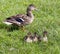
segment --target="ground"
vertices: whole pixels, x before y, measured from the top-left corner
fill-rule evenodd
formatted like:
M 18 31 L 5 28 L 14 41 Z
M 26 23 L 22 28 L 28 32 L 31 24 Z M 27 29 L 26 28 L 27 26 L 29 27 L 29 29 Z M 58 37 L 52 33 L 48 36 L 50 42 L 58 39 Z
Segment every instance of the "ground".
M 0 0 L 0 54 L 60 54 L 60 0 Z M 2 23 L 4 19 L 5 19 L 10 16 L 21 13 L 21 14 L 26 13 L 25 10 L 26 12 L 26 7 L 30 4 L 34 4 L 38 9 L 38 11 L 33 11 L 33 13 L 35 17 L 35 18 L 32 24 L 26 26 L 24 27 L 28 30 L 26 31 L 22 31 L 21 29 L 17 30 L 15 29 L 12 31 L 7 31 L 6 27 L 8 27 L 5 25 Z M 48 36 L 47 34 L 48 39 L 48 43 L 39 42 L 33 43 L 27 43 L 23 41 L 23 38 L 27 33 L 29 31 L 33 33 L 36 32 L 40 35 L 42 36 L 42 34 L 44 30 L 48 31 Z M 9 27 L 10 27 L 9 25 L 8 28 Z

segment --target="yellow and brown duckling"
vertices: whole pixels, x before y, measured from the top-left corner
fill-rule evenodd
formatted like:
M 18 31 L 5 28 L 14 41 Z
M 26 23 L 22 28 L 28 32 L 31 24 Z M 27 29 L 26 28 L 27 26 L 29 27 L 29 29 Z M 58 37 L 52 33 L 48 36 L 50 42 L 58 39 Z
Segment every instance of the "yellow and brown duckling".
M 39 42 L 42 41 L 42 38 L 39 34 L 38 39 Z
M 43 34 L 43 39 L 42 37 L 43 42 L 48 42 L 47 33 L 47 31 L 44 31 Z
M 38 40 L 38 36 L 36 32 L 35 32 L 33 36 L 33 42 L 37 42 Z
M 27 11 L 26 14 L 19 14 L 6 18 L 6 19 L 3 23 L 7 24 L 8 25 L 13 25 L 14 24 L 18 26 L 22 26 L 23 28 L 24 25 L 31 24 L 33 22 L 34 18 L 34 16 L 32 12 L 32 11 L 37 9 L 36 8 L 33 4 L 31 4 L 27 7 Z
M 29 43 L 33 42 L 33 37 L 31 33 L 30 32 L 24 37 L 24 41 L 28 42 Z
M 37 41 L 41 41 L 42 39 L 42 37 L 35 32 L 33 37 L 33 41 L 36 42 Z

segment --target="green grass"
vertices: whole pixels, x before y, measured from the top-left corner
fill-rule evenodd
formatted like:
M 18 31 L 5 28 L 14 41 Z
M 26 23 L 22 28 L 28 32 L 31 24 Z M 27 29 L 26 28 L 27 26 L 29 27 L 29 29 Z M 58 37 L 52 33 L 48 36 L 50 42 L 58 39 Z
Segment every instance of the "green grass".
M 60 54 L 60 0 L 0 0 L 0 54 Z M 37 43 L 26 43 L 22 40 L 23 38 L 27 33 L 26 31 L 24 32 L 21 30 L 14 30 L 10 32 L 9 32 L 5 29 L 6 25 L 3 25 L 2 21 L 8 17 L 16 14 L 23 13 L 21 14 L 26 13 L 25 10 L 26 12 L 26 8 L 29 4 L 33 4 L 32 3 L 37 7 L 39 11 L 36 12 L 36 11 L 33 12 L 35 16 L 35 18 L 32 24 L 25 26 L 27 30 L 33 33 L 36 31 L 39 35 L 42 35 L 42 32 L 45 30 L 49 31 L 48 32 L 48 38 L 49 42 L 47 43 L 41 43 L 43 42 Z

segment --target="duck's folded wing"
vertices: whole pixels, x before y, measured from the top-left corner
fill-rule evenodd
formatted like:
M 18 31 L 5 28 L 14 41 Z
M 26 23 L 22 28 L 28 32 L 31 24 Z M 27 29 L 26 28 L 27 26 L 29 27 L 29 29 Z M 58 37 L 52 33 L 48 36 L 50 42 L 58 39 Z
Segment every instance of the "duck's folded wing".
M 18 25 L 26 21 L 27 20 L 26 17 L 27 19 L 26 15 L 22 14 L 17 14 L 17 15 L 9 17 L 10 18 L 6 18 L 6 21 L 5 19 L 4 23 L 9 25 L 12 24 L 17 24 Z
M 15 24 L 19 25 L 23 23 L 25 21 L 21 18 L 8 18 L 3 22 L 6 24 L 10 25 L 11 24 Z

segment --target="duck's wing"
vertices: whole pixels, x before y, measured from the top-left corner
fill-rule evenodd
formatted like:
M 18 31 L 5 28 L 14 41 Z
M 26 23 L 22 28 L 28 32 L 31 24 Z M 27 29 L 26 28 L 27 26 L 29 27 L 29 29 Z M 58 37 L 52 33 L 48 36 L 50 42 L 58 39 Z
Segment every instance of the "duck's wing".
M 6 24 L 10 25 L 11 24 L 15 24 L 19 25 L 24 22 L 23 16 L 26 16 L 23 14 L 17 14 L 16 16 L 12 16 L 8 18 L 5 18 L 7 19 L 3 22 Z

